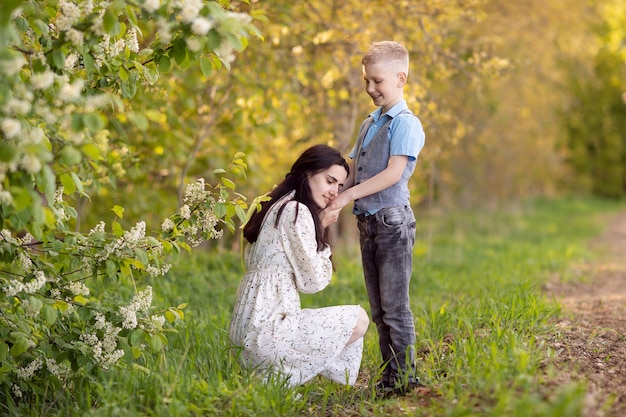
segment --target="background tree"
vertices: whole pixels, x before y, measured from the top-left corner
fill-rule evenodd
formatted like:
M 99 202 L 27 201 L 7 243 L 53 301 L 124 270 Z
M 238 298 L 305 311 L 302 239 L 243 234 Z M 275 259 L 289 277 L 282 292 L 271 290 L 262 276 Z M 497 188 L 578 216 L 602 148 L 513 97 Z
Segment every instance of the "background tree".
M 570 99 L 565 106 L 562 114 L 567 133 L 567 147 L 569 151 L 569 161 L 581 180 L 581 184 L 598 196 L 621 198 L 626 194 L 626 3 L 622 0 L 614 0 L 607 2 L 599 2 L 594 6 L 591 23 L 594 36 L 588 39 L 587 49 L 591 49 L 587 60 L 574 59 L 570 57 L 564 57 L 563 64 L 568 77 L 566 87 L 570 95 Z

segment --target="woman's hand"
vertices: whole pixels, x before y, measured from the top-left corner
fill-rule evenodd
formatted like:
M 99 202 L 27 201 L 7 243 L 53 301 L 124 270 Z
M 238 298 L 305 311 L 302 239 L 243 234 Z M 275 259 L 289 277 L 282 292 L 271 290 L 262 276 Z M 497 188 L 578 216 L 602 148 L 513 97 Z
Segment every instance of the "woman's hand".
M 330 224 L 335 223 L 338 219 L 340 211 L 341 211 L 341 207 L 337 208 L 332 208 L 330 205 L 320 211 L 319 214 L 320 220 L 323 228 L 326 229 Z

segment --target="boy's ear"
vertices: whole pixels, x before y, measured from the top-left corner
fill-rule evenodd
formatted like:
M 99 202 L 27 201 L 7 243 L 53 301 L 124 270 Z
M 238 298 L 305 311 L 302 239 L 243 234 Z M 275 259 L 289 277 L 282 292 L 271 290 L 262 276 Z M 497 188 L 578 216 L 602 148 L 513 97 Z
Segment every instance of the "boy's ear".
M 404 87 L 406 83 L 407 79 L 407 74 L 404 72 L 399 72 L 398 75 L 398 80 L 397 87 L 400 88 Z

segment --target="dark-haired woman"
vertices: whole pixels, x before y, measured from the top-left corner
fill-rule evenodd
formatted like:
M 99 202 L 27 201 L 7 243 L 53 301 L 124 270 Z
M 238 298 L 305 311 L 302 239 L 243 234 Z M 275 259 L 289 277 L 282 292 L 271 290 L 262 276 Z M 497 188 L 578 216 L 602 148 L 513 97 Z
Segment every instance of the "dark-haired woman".
M 301 309 L 299 293 L 317 293 L 328 285 L 332 276 L 331 252 L 325 231 L 328 225 L 338 220 L 339 211 L 324 208 L 335 197 L 348 175 L 348 163 L 338 151 L 325 145 L 317 145 L 308 149 L 298 158 L 285 178 L 270 194 L 271 200 L 263 203 L 260 211 L 254 214 L 244 229 L 244 236 L 248 242 L 244 254 L 246 272 L 239 287 L 230 327 L 230 339 L 241 348 L 241 356 L 245 364 L 285 376 L 292 386 L 301 385 L 319 374 L 339 383 L 353 385 L 357 377 L 362 356 L 363 338 L 369 323 L 368 315 L 359 305 L 348 305 L 311 309 Z

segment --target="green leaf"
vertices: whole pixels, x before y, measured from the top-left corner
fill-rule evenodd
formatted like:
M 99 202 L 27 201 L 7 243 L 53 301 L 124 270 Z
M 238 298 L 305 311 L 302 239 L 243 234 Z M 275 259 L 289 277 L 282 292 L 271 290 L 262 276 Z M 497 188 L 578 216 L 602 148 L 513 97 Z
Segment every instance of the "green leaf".
M 76 188 L 75 184 L 72 178 L 69 174 L 65 173 L 64 173 L 60 175 L 60 181 L 64 188 L 64 194 L 69 195 L 73 194 L 75 192 Z
M 38 297 L 33 296 L 27 297 L 30 304 L 30 308 L 34 311 L 38 312 L 42 309 L 43 305 L 42 301 Z
M 213 68 L 212 64 L 210 60 L 203 56 L 200 59 L 200 66 L 202 73 L 205 77 L 209 77 L 211 74 L 213 70 Z
M 79 150 L 70 145 L 67 145 L 62 149 L 60 154 L 62 162 L 66 165 L 71 167 L 80 163 L 82 159 L 82 156 Z
M 206 41 L 207 49 L 212 50 L 218 49 L 220 45 L 221 42 L 219 34 L 215 29 L 211 29 L 206 36 Z
M 84 126 L 83 123 L 83 118 L 81 114 L 73 114 L 72 117 L 70 125 L 73 131 L 74 131 L 78 132 L 82 130 Z
M 53 305 L 55 309 L 57 309 L 62 312 L 66 312 L 69 307 L 69 304 L 66 302 L 62 300 L 55 300 Z
M 219 218 L 221 219 L 222 218 L 226 215 L 227 211 L 225 204 L 221 203 L 217 203 L 215 206 L 215 215 Z
M 122 93 L 125 98 L 129 98 L 129 99 L 134 97 L 137 91 L 137 88 L 136 81 L 132 79 L 128 79 L 130 80 L 124 81 L 121 83 L 121 87 Z
M 124 265 L 124 269 L 125 271 L 127 267 L 130 271 L 129 267 L 132 266 L 139 270 L 144 270 L 146 265 L 139 260 L 130 258 L 127 258 L 123 260 Z M 139 249 L 135 249 L 135 251 L 141 250 Z
M 75 302 L 81 305 L 86 305 L 89 301 L 88 299 L 81 295 L 76 295 L 73 299 Z
M 93 133 L 97 133 L 105 127 L 105 121 L 102 115 L 98 113 L 88 113 L 83 116 L 83 122 L 86 127 Z
M 235 208 L 236 213 L 238 218 L 242 223 L 246 221 L 246 215 L 247 213 L 245 209 L 241 206 L 237 205 Z
M 47 23 L 39 19 L 34 19 L 32 22 L 32 26 L 31 26 L 34 32 L 38 35 L 48 35 L 49 31 L 49 27 Z
M 230 180 L 226 178 L 222 178 L 222 181 L 225 186 L 229 188 L 234 190 L 235 188 L 235 183 Z
M 123 65 L 119 67 L 119 71 L 118 71 L 120 79 L 124 82 L 128 81 L 129 77 L 129 72 Z
M 102 155 L 99 148 L 94 144 L 92 143 L 88 143 L 84 145 L 83 145 L 81 149 L 89 158 L 95 161 L 102 161 L 105 159 Z
M 153 353 L 157 353 L 161 351 L 163 347 L 163 343 L 160 337 L 156 334 L 151 334 L 149 342 L 150 346 Z
M 66 56 L 62 50 L 57 48 L 52 51 L 51 58 L 53 66 L 57 68 L 57 69 L 61 69 L 65 68 Z
M 53 306 L 49 305 L 44 305 L 41 312 L 45 321 L 48 326 L 52 326 L 56 321 L 58 317 L 58 312 Z
M 0 342 L 0 362 L 4 362 L 8 354 L 9 350 L 8 345 L 4 342 Z
M 117 264 L 114 261 L 108 260 L 105 263 L 107 276 L 111 279 L 115 279 L 117 276 L 118 268 Z
M 173 312 L 169 310 L 168 309 L 165 313 L 165 317 L 168 322 L 171 323 L 175 322 L 178 318 L 178 316 Z
M 142 113 L 130 112 L 128 113 L 127 114 L 128 120 L 132 123 L 141 131 L 145 131 L 148 129 L 149 125 L 148 119 Z
M 3 141 L 0 142 L 0 162 L 9 162 L 13 160 L 16 156 L 18 152 L 18 149 L 11 144 L 3 140 Z
M 86 70 L 87 74 L 87 78 L 88 80 L 92 80 L 94 75 L 98 70 L 96 67 L 94 58 L 89 54 L 87 53 L 82 56 L 83 60 L 83 64 Z
M 159 68 L 162 73 L 166 73 L 170 71 L 172 67 L 172 63 L 169 57 L 165 55 L 164 55 L 159 58 L 158 64 Z
M 72 172 L 70 174 L 73 180 L 76 187 L 81 194 L 85 195 L 82 182 L 81 180 L 76 173 Z
M 22 17 L 20 15 L 13 20 L 16 26 L 21 32 L 25 32 L 28 30 L 29 26 L 28 21 Z
M 111 209 L 116 215 L 116 216 L 122 219 L 124 214 L 125 209 L 122 207 L 118 205 L 113 205 L 115 206 Z
M 24 353 L 28 350 L 31 345 L 31 343 L 29 339 L 25 338 L 19 338 L 13 345 L 10 350 L 10 352 L 13 357 L 17 357 Z
M 140 248 L 135 248 L 134 250 L 136 258 L 143 263 L 142 267 L 146 268 L 144 266 L 149 264 L 149 259 L 146 251 Z
M 110 35 L 117 35 L 120 29 L 119 23 L 112 8 L 107 9 L 103 18 L 103 27 L 106 33 Z
M 128 338 L 129 342 L 129 344 L 133 347 L 137 347 L 141 345 L 144 342 L 145 338 L 145 331 L 140 329 L 137 329 L 130 333 Z
M 159 74 L 157 69 L 153 67 L 149 67 L 147 66 L 145 67 L 144 68 L 144 75 L 149 84 L 152 85 L 156 84 L 159 80 Z
M 52 169 L 49 165 L 43 165 L 41 172 L 41 176 L 37 175 L 37 189 L 45 194 L 47 201 L 54 202 L 54 196 L 56 189 L 56 178 L 54 173 Z M 37 206 L 34 206 L 33 209 L 37 208 Z M 34 216 L 35 209 L 33 213 Z

